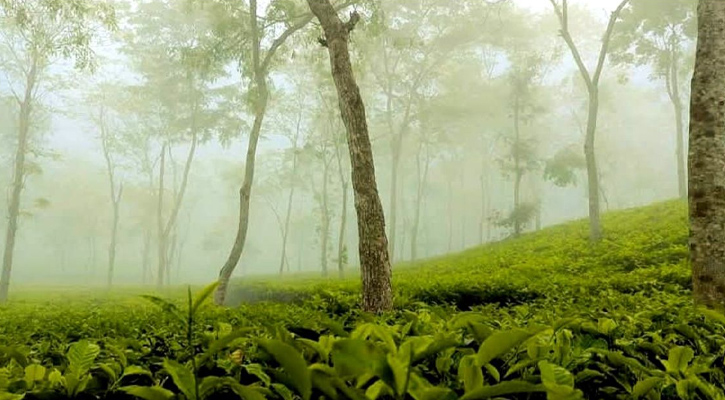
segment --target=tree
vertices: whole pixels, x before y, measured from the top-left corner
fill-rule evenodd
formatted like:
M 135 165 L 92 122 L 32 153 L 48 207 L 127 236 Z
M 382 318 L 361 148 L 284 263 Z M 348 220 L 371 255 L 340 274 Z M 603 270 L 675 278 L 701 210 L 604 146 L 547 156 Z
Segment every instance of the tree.
M 561 6 L 556 0 L 550 0 L 560 23 L 560 34 L 567 45 L 576 64 L 582 79 L 586 86 L 588 94 L 588 113 L 584 151 L 587 167 L 590 235 L 591 241 L 597 241 L 601 239 L 602 231 L 600 220 L 600 199 L 599 176 L 595 152 L 595 137 L 597 129 L 597 120 L 599 109 L 599 83 L 608 52 L 611 38 L 613 34 L 615 25 L 620 15 L 630 0 L 622 0 L 617 7 L 611 14 L 604 34 L 601 41 L 601 45 L 596 65 L 592 73 L 586 66 L 580 52 L 569 31 L 569 9 L 567 0 L 562 0 Z
M 123 193 L 123 182 L 117 182 L 116 170 L 117 166 L 114 160 L 114 147 L 117 147 L 115 135 L 109 130 L 114 129 L 109 124 L 106 105 L 100 104 L 96 122 L 97 126 L 100 131 L 100 139 L 107 172 L 110 191 L 109 192 L 112 208 L 112 215 L 111 236 L 108 249 L 108 273 L 107 284 L 109 288 L 112 286 L 115 263 L 118 232 L 118 227 L 120 216 L 119 209 Z
M 49 66 L 57 60 L 69 58 L 75 60 L 75 66 L 81 69 L 91 67 L 93 60 L 88 41 L 99 28 L 99 22 L 111 27 L 116 23 L 112 7 L 87 0 L 60 1 L 56 0 L 41 0 L 29 2 L 14 0 L 0 0 L 0 19 L 6 24 L 2 28 L 3 50 L 7 50 L 7 57 L 1 67 L 9 78 L 10 88 L 17 107 L 17 129 L 15 139 L 16 146 L 13 167 L 13 177 L 8 210 L 8 222 L 6 230 L 2 272 L 0 276 L 0 303 L 7 300 L 14 254 L 19 215 L 21 210 L 21 197 L 28 173 L 27 157 L 33 131 L 34 119 L 41 102 L 42 89 L 46 82 Z
M 695 39 L 696 31 L 695 21 L 696 1 L 690 0 L 673 0 L 665 2 L 654 0 L 633 0 L 630 8 L 622 14 L 621 33 L 612 43 L 612 59 L 624 64 L 649 65 L 652 69 L 652 78 L 663 82 L 673 109 L 675 125 L 676 159 L 678 183 L 678 195 L 684 201 L 687 197 L 687 179 L 685 145 L 683 91 L 682 83 L 691 71 L 691 61 L 687 55 L 686 46 Z
M 220 0 L 210 4 L 204 3 L 204 7 L 210 7 L 217 21 L 216 27 L 221 46 L 227 43 L 229 35 L 235 36 L 233 42 L 237 44 L 239 36 L 244 37 L 248 47 L 233 48 L 226 51 L 231 58 L 239 61 L 251 54 L 251 63 L 239 65 L 244 68 L 249 80 L 248 90 L 249 98 L 254 115 L 254 120 L 249 136 L 244 168 L 244 176 L 239 193 L 239 216 L 236 236 L 229 254 L 220 271 L 214 298 L 216 304 L 223 304 L 225 299 L 230 278 L 242 255 L 247 237 L 250 217 L 250 204 L 255 172 L 256 155 L 263 122 L 266 114 L 270 95 L 267 81 L 272 68 L 275 56 L 279 50 L 291 36 L 309 24 L 313 17 L 310 13 L 299 14 L 294 6 L 287 7 L 291 4 L 280 0 L 272 2 L 268 8 L 269 16 L 263 21 L 278 21 L 260 24 L 259 11 L 256 0 L 250 0 L 248 10 L 244 11 L 229 3 Z M 265 34 L 275 33 L 275 28 L 282 25 L 282 32 L 271 39 L 271 43 L 265 52 L 262 44 L 268 42 L 269 37 L 265 38 Z M 248 14 L 248 21 L 240 26 L 237 20 L 239 14 Z M 235 8 L 231 13 L 229 7 Z
M 718 0 L 700 0 L 697 11 L 698 21 L 698 39 L 695 64 L 691 87 L 689 155 L 689 185 L 690 257 L 693 273 L 693 292 L 696 301 L 707 306 L 721 308 L 725 306 L 725 115 L 722 110 L 725 105 L 725 23 L 725 2 Z
M 364 104 L 352 70 L 348 46 L 350 34 L 360 17 L 357 12 L 351 13 L 348 21 L 344 23 L 328 0 L 307 0 L 310 8 L 319 21 L 324 31 L 324 37 L 319 40 L 328 49 L 332 75 L 337 91 L 341 116 L 345 125 L 352 168 L 352 179 L 358 223 L 360 264 L 361 264 L 363 309 L 369 312 L 380 312 L 392 309 L 393 299 L 391 280 L 391 270 L 387 239 L 385 232 L 385 220 L 376 182 L 374 161 L 368 131 Z

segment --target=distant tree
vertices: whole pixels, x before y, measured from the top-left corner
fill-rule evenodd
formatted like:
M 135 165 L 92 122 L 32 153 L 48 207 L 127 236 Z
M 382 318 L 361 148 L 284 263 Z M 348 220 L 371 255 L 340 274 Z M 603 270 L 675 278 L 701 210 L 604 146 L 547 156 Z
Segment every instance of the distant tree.
M 700 0 L 697 13 L 698 23 L 697 51 L 691 90 L 689 156 L 689 207 L 690 229 L 690 256 L 693 272 L 693 289 L 695 300 L 704 305 L 716 308 L 725 308 L 725 114 L 723 110 L 725 103 L 725 22 L 725 2 L 718 0 Z
M 385 220 L 376 182 L 374 160 L 369 137 L 364 104 L 357 84 L 353 74 L 348 45 L 350 34 L 361 17 L 354 11 L 347 22 L 343 22 L 328 0 L 307 0 L 310 8 L 319 21 L 324 31 L 324 37 L 319 40 L 327 47 L 330 59 L 332 76 L 338 93 L 341 116 L 346 127 L 352 170 L 352 180 L 358 221 L 359 247 L 363 292 L 363 310 L 370 312 L 381 312 L 391 310 L 393 306 L 390 259 L 385 231 Z
M 671 0 L 666 2 L 655 0 L 632 0 L 631 7 L 622 13 L 620 33 L 612 42 L 612 59 L 618 63 L 650 66 L 652 70 L 652 78 L 663 82 L 673 109 L 675 124 L 676 159 L 679 197 L 684 200 L 687 198 L 687 182 L 683 98 L 686 98 L 683 85 L 692 68 L 692 64 L 687 47 L 693 44 L 697 33 L 695 20 L 697 0 Z
M 0 0 L 0 38 L 1 54 L 0 69 L 9 79 L 10 90 L 17 107 L 17 125 L 14 140 L 16 146 L 13 167 L 13 177 L 9 203 L 2 271 L 0 278 L 0 302 L 7 301 L 21 206 L 21 197 L 29 171 L 27 157 L 35 123 L 34 119 L 41 104 L 44 87 L 47 83 L 48 66 L 61 59 L 73 59 L 77 68 L 88 69 L 93 63 L 90 41 L 101 25 L 113 27 L 115 23 L 114 11 L 110 6 L 88 0 L 40 0 L 34 1 Z
M 617 21 L 630 0 L 622 0 L 615 10 L 611 13 L 606 30 L 601 41 L 601 46 L 596 66 L 591 72 L 586 66 L 582 56 L 569 31 L 569 9 L 567 0 L 562 0 L 561 4 L 556 0 L 550 0 L 560 23 L 560 34 L 567 45 L 576 64 L 580 74 L 586 86 L 588 94 L 588 115 L 584 150 L 587 166 L 590 236 L 591 241 L 597 241 L 601 239 L 602 233 L 600 218 L 600 199 L 599 176 L 595 152 L 595 137 L 597 129 L 597 119 L 599 111 L 599 82 L 609 50 L 610 41 Z

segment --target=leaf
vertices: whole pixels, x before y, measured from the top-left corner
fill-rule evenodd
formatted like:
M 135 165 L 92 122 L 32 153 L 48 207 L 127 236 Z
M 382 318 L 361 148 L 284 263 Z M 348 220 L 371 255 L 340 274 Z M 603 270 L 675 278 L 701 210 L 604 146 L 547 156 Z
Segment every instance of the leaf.
M 173 392 L 159 386 L 142 386 L 133 385 L 129 386 L 122 387 L 119 389 L 130 395 L 138 397 L 144 400 L 166 400 L 171 399 L 175 396 Z
M 332 358 L 334 367 L 338 374 L 343 377 L 356 377 L 364 374 L 368 372 L 376 374 L 381 374 L 385 361 L 385 354 L 371 342 L 353 339 L 343 339 L 335 342 L 333 346 Z
M 258 342 L 263 349 L 273 356 L 291 378 L 297 390 L 304 400 L 308 400 L 311 395 L 312 388 L 310 372 L 304 359 L 298 350 L 286 343 L 276 340 L 263 339 Z
M 164 359 L 163 364 L 164 369 L 169 373 L 174 383 L 185 396 L 190 400 L 196 399 L 196 385 L 195 378 L 191 370 L 176 361 L 168 359 Z
M 252 328 L 245 328 L 236 330 L 221 338 L 212 342 L 204 353 L 198 357 L 197 362 L 198 365 L 202 365 L 211 358 L 235 340 L 243 336 L 252 331 Z
M 261 380 L 266 386 L 270 386 L 271 382 L 271 378 L 264 372 L 263 367 L 259 364 L 249 364 L 243 366 L 248 373 L 255 376 Z
M 673 348 L 669 350 L 668 360 L 663 362 L 666 368 L 666 371 L 670 373 L 683 372 L 686 370 L 690 362 L 694 357 L 694 350 L 688 347 L 679 346 Z
M 483 387 L 484 382 L 483 377 L 483 373 L 481 367 L 477 362 L 477 357 L 474 355 L 470 355 L 462 358 L 458 367 L 458 379 L 463 382 L 465 394 Z
M 534 384 L 524 381 L 507 381 L 495 385 L 485 386 L 462 396 L 459 400 L 469 400 L 488 399 L 492 397 L 520 393 L 531 393 L 544 392 L 546 391 L 543 385 Z
M 100 346 L 85 340 L 84 340 L 71 344 L 66 355 L 69 362 L 69 370 L 75 374 L 79 378 L 90 370 L 96 358 L 100 352 Z
M 662 378 L 656 377 L 651 377 L 638 382 L 633 388 L 631 395 L 636 399 L 646 395 L 663 381 Z
M 479 365 L 484 365 L 489 363 L 496 358 L 536 335 L 546 328 L 537 328 L 535 329 L 518 329 L 506 331 L 498 331 L 489 336 L 481 345 L 478 351 L 478 361 Z
M 29 387 L 35 382 L 41 381 L 45 378 L 46 368 L 38 364 L 32 364 L 25 367 L 24 372 L 24 378 Z
M 230 377 L 224 377 L 210 376 L 204 378 L 201 383 L 199 393 L 201 399 L 206 398 L 218 391 L 224 388 L 229 388 L 245 400 L 265 400 L 265 398 L 262 394 L 250 387 L 242 385 L 234 379 Z
M 186 323 L 186 319 L 181 313 L 178 307 L 174 304 L 166 300 L 156 296 L 146 295 L 141 295 L 141 297 L 159 307 L 166 314 L 173 317 L 182 323 Z
M 275 383 L 270 386 L 284 399 L 282 400 L 294 400 L 294 395 L 285 385 L 277 383 Z
M 574 387 L 574 377 L 569 371 L 564 368 L 546 361 L 540 361 L 538 365 L 541 372 L 541 378 L 543 383 L 551 383 L 570 387 Z
M 195 315 L 196 312 L 201 305 L 213 292 L 220 283 L 216 281 L 202 289 L 196 296 L 193 301 L 191 308 L 191 315 Z

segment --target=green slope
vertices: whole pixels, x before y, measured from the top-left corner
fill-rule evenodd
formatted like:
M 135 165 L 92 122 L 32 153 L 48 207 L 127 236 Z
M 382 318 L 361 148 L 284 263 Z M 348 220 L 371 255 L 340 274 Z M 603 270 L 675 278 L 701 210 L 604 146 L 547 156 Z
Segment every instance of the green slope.
M 460 253 L 396 267 L 393 276 L 397 307 L 406 307 L 416 302 L 435 304 L 453 304 L 463 311 L 477 305 L 493 304 L 504 305 L 522 304 L 541 297 L 558 298 L 568 296 L 585 297 L 610 288 L 627 293 L 645 290 L 677 290 L 690 288 L 690 275 L 687 265 L 687 231 L 686 205 L 678 201 L 669 201 L 641 208 L 605 213 L 603 217 L 605 236 L 601 243 L 593 245 L 588 241 L 588 226 L 586 220 L 575 221 Z M 308 277 L 272 277 L 237 280 L 230 297 L 231 302 L 245 303 L 263 300 L 287 302 L 296 301 L 326 292 L 333 293 L 338 297 L 357 297 L 360 289 L 359 278 L 355 275 L 343 280 Z

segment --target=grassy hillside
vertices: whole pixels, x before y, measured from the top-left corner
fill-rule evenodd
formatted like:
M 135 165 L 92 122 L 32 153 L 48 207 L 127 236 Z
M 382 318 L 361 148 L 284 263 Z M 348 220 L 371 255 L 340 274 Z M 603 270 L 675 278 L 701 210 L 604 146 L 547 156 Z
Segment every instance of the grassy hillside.
M 166 399 L 173 395 L 197 398 L 291 399 L 295 398 L 404 399 L 725 399 L 725 317 L 693 309 L 690 298 L 690 279 L 686 259 L 687 224 L 684 204 L 671 202 L 608 214 L 603 218 L 606 240 L 593 246 L 588 243 L 586 221 L 574 222 L 469 251 L 395 268 L 396 312 L 378 318 L 358 312 L 359 279 L 283 278 L 271 277 L 237 281 L 230 297 L 241 305 L 225 309 L 202 304 L 189 320 L 188 302 L 175 291 L 171 300 L 139 298 L 135 293 L 27 296 L 0 309 L 0 380 L 0 399 L 27 394 L 63 399 L 75 393 L 88 398 L 129 398 Z

